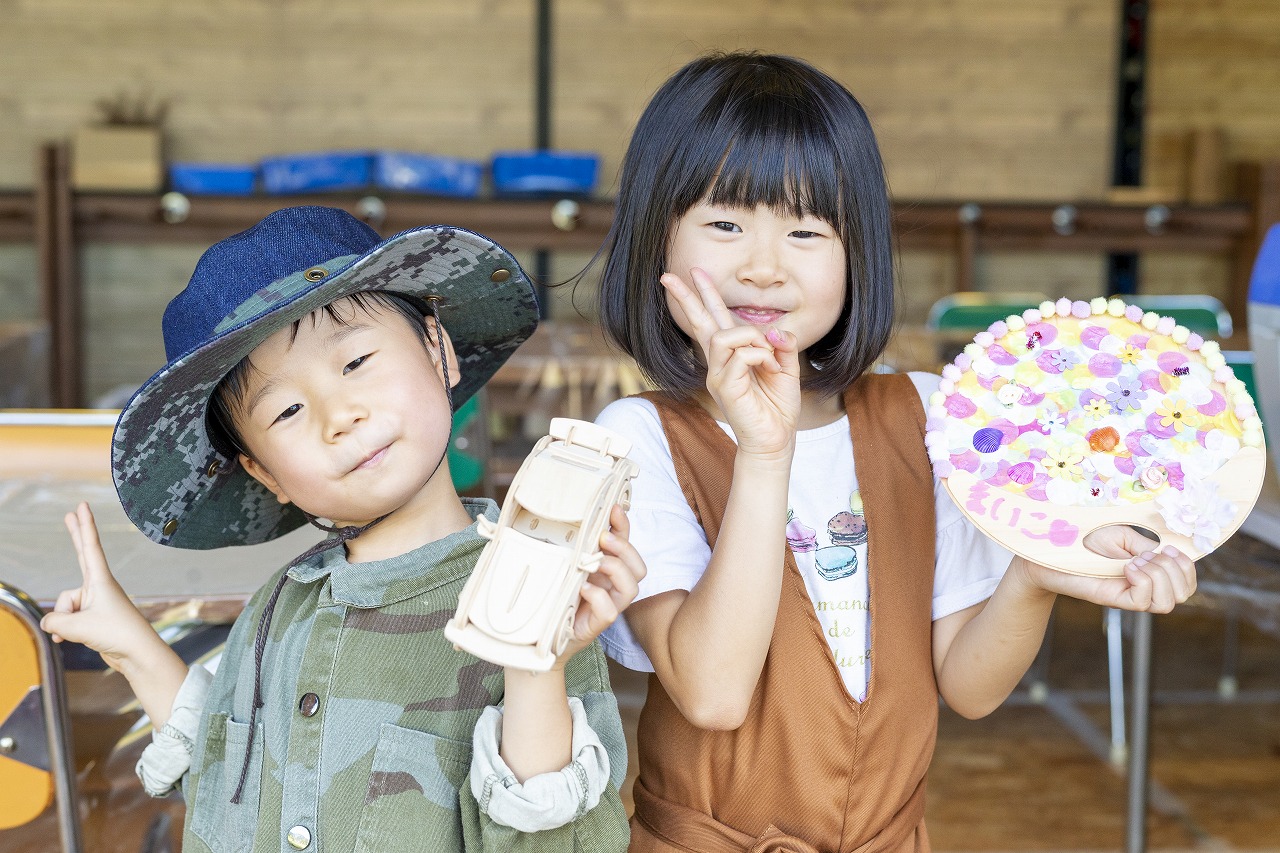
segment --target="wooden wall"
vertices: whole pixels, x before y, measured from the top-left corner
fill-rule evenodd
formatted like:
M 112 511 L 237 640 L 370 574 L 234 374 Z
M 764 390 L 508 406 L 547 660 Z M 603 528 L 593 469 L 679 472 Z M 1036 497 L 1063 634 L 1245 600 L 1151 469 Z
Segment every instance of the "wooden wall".
M 0 188 L 30 186 L 34 146 L 95 119 L 95 102 L 123 95 L 167 102 L 167 150 L 172 159 L 236 161 L 293 151 L 333 148 L 401 148 L 486 159 L 496 150 L 528 146 L 533 140 L 534 0 L 330 2 L 326 0 L 116 0 L 0 0 Z M 749 48 L 802 55 L 846 83 L 867 107 L 878 132 L 892 188 L 899 198 L 1067 200 L 1103 198 L 1109 183 L 1119 0 L 621 0 L 556 0 L 554 37 L 553 141 L 558 148 L 597 150 L 603 157 L 602 192 L 609 193 L 631 127 L 651 92 L 678 66 L 705 50 Z M 1149 61 L 1148 176 L 1152 183 L 1176 185 L 1185 166 L 1187 133 L 1206 126 L 1223 129 L 1227 159 L 1280 157 L 1280 4 L 1259 0 L 1152 0 Z M 140 381 L 159 365 L 158 321 L 163 305 L 182 285 L 201 247 L 96 247 L 81 258 L 87 292 L 89 392 Z M 978 270 L 980 287 L 1086 296 L 1102 288 L 1102 258 L 1063 256 L 988 256 Z M 1210 258 L 1149 258 L 1146 265 L 1151 290 L 1222 292 L 1226 267 Z M 907 254 L 901 264 L 906 319 L 917 319 L 952 283 L 951 265 L 935 255 Z M 26 248 L 0 247 L 1 317 L 30 315 L 38 303 L 20 284 L 32 267 Z M 553 275 L 569 275 L 585 258 L 557 257 Z M 555 311 L 571 310 L 560 296 Z

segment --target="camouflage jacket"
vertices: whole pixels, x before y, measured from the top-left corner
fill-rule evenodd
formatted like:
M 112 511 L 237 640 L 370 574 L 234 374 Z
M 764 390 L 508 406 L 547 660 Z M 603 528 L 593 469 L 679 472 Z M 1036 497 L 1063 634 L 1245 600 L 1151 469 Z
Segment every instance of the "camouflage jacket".
M 472 757 L 472 732 L 484 707 L 499 704 L 503 695 L 503 670 L 451 647 L 442 629 L 455 610 L 459 594 L 485 543 L 473 526 L 397 558 L 350 565 L 339 546 L 290 569 L 272 618 L 262 666 L 263 698 L 240 804 L 231 803 L 245 759 L 254 682 L 254 632 L 278 575 L 255 595 L 232 629 L 208 697 L 183 789 L 188 805 L 183 851 L 477 851 L 622 851 L 628 844 L 626 818 L 617 789 L 626 770 L 626 747 L 599 643 L 576 655 L 565 668 L 568 692 L 581 698 L 591 725 L 608 751 L 612 778 L 598 804 L 566 826 L 525 834 L 492 821 L 473 795 L 468 780 Z M 472 516 L 486 509 L 496 519 L 493 502 L 467 501 Z

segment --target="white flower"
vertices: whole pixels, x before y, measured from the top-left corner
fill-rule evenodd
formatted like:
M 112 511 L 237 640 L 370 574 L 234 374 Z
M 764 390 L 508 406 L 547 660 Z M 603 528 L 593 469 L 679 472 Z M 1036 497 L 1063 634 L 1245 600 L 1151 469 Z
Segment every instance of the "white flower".
M 1157 500 L 1162 517 L 1170 530 L 1181 535 L 1192 537 L 1195 546 L 1205 552 L 1211 551 L 1221 537 L 1223 527 L 1231 523 L 1237 513 L 1236 505 L 1217 494 L 1217 486 L 1215 482 L 1196 479 L 1188 475 L 1184 477 L 1184 488 L 1180 491 L 1176 489 L 1167 489 Z

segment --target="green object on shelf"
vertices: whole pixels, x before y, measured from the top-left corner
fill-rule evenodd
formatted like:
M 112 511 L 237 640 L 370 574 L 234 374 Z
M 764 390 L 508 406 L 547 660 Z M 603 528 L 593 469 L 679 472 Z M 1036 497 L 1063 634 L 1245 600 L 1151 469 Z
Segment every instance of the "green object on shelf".
M 1233 333 L 1232 319 L 1221 301 L 1212 296 L 1195 294 L 1187 295 L 1156 295 L 1136 294 L 1119 297 L 1124 301 L 1160 315 L 1172 317 L 1176 323 L 1205 338 L 1215 340 L 1231 337 Z
M 937 300 L 931 308 L 926 323 L 927 328 L 943 331 L 979 331 L 987 329 L 994 322 L 1004 320 L 1010 315 L 1021 314 L 1028 308 L 1036 308 L 1048 298 L 1038 293 L 1005 293 L 963 292 L 947 295 Z
M 454 414 L 452 437 L 447 449 L 447 459 L 455 490 L 461 492 L 469 490 L 480 484 L 484 475 L 484 464 L 483 460 L 457 447 L 458 440 L 480 414 L 478 395 L 467 400 Z

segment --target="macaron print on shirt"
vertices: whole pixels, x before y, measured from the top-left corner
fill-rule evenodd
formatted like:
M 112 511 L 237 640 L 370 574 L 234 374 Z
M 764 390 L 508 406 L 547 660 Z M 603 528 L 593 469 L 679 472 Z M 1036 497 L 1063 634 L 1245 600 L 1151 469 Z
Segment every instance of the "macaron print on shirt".
M 876 568 L 867 562 L 869 532 L 853 462 L 854 443 L 846 416 L 830 424 L 798 432 L 789 485 L 786 539 L 814 607 L 816 617 L 850 695 L 860 701 L 865 697 L 871 665 L 869 575 Z M 641 466 L 634 481 L 630 513 L 631 539 L 645 561 L 649 572 L 641 582 L 638 600 L 675 589 L 691 590 L 709 564 L 710 551 L 705 534 L 683 496 L 657 411 L 649 401 L 635 396 L 610 403 L 596 421 L 633 439 L 630 458 Z M 1012 555 L 982 533 L 961 513 L 941 483 L 935 480 L 936 552 L 932 616 L 935 620 L 980 602 L 991 596 Z M 607 654 L 630 669 L 652 672 L 652 664 L 629 630 L 625 614 L 600 636 Z M 923 400 L 937 389 L 940 378 L 924 372 L 909 374 Z M 726 423 L 718 424 L 731 439 L 734 435 Z

